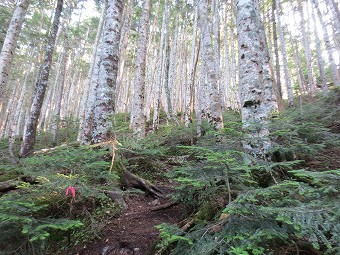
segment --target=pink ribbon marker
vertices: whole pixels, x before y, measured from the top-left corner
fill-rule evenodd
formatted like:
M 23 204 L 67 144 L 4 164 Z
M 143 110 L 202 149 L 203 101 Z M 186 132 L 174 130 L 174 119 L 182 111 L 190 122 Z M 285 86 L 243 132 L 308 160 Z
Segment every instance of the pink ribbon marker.
M 66 195 L 65 193 L 66 196 L 70 194 L 71 194 L 72 198 L 75 198 L 76 196 L 76 191 L 74 187 L 73 186 L 69 186 L 66 190 Z

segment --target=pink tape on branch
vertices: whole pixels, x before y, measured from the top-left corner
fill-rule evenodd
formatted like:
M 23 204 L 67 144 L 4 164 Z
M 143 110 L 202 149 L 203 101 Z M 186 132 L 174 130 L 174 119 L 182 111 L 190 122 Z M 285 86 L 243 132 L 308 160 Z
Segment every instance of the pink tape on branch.
M 66 195 L 65 193 L 66 196 L 70 194 L 71 194 L 72 198 L 75 198 L 76 196 L 76 191 L 74 187 L 73 186 L 69 186 L 66 190 Z

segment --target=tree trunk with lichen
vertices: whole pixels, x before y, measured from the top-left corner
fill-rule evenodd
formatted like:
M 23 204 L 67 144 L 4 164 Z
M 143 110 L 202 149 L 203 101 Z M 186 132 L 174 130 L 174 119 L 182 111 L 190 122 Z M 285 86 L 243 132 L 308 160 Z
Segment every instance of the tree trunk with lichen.
M 2 48 L 0 56 L 0 105 L 1 105 L 5 96 L 6 92 L 6 88 L 8 81 L 10 68 L 15 51 L 16 50 L 17 40 L 21 31 L 22 26 L 29 3 L 29 0 L 19 0 L 16 7 L 11 20 Z
M 91 140 L 91 127 L 92 119 L 94 104 L 98 81 L 98 75 L 100 59 L 100 48 L 97 46 L 100 45 L 101 47 L 102 31 L 104 22 L 107 3 L 105 2 L 101 13 L 99 23 L 97 28 L 96 37 L 92 49 L 92 53 L 90 62 L 90 66 L 85 83 L 87 87 L 86 90 L 86 99 L 84 103 L 84 110 L 83 115 L 80 121 L 79 131 L 77 139 L 79 141 L 83 144 L 88 144 Z
M 104 27 L 104 31 L 102 43 L 101 60 L 99 68 L 98 83 L 94 107 L 94 111 L 92 137 L 92 143 L 98 143 L 104 141 L 110 136 L 112 126 L 112 122 L 110 119 L 113 115 L 115 111 L 114 107 L 114 103 L 118 70 L 119 51 L 120 33 L 122 13 L 124 2 L 123 0 L 117 0 L 113 1 L 108 1 L 106 12 L 106 18 Z
M 260 16 L 258 2 L 257 0 L 241 0 L 237 2 L 237 8 L 236 12 L 237 18 L 238 40 L 239 52 L 239 83 L 240 87 L 241 107 L 243 128 L 249 135 L 248 139 L 244 142 L 244 148 L 256 158 L 266 160 L 268 157 L 268 152 L 271 146 L 269 135 L 269 120 L 271 113 L 277 109 L 276 101 L 273 89 L 273 82 L 269 72 L 269 59 L 265 36 L 264 28 Z
M 291 81 L 288 68 L 287 52 L 285 44 L 284 37 L 283 28 L 281 22 L 281 17 L 279 12 L 280 10 L 280 4 L 279 0 L 274 0 L 276 1 L 277 19 L 277 25 L 280 43 L 280 46 L 282 54 L 283 66 L 285 78 L 285 83 L 287 91 L 288 97 L 289 106 L 293 106 L 294 105 L 294 101 L 293 90 L 291 85 Z
M 298 8 L 299 14 L 301 18 L 299 27 L 301 28 L 302 36 L 303 48 L 305 55 L 306 64 L 308 81 L 309 85 L 308 88 L 311 93 L 311 94 L 315 94 L 316 90 L 316 86 L 313 75 L 312 62 L 312 54 L 310 46 L 311 45 L 309 33 L 309 26 L 307 22 L 310 19 L 308 11 L 307 14 L 307 20 L 304 19 L 304 12 L 302 4 L 299 0 L 298 2 Z M 307 24 L 307 29 L 306 26 L 306 22 Z
M 145 0 L 143 6 L 142 16 L 141 17 L 139 31 L 137 47 L 136 60 L 135 70 L 134 91 L 131 114 L 131 124 L 134 135 L 138 138 L 142 138 L 145 137 L 145 119 L 144 112 L 145 84 L 146 55 L 149 37 L 149 23 L 152 1 L 150 0 Z
M 214 58 L 214 54 L 210 28 L 211 26 L 207 8 L 208 5 L 206 0 L 199 0 L 199 6 L 200 22 L 199 22 L 202 35 L 202 54 L 204 64 L 206 68 L 207 76 L 207 81 L 209 89 L 209 96 L 210 110 L 207 117 L 208 117 L 209 122 L 213 125 L 214 129 L 219 129 L 223 128 L 222 109 L 218 86 L 218 79 L 216 69 L 216 62 Z
M 322 55 L 321 42 L 318 34 L 317 29 L 314 29 L 313 31 L 315 42 L 316 55 L 320 77 L 322 84 L 322 90 L 324 93 L 328 93 L 327 81 L 325 69 L 325 62 Z M 315 28 L 317 27 L 316 17 L 315 16 L 315 11 L 313 7 L 312 10 L 312 17 L 313 23 Z
M 314 5 L 318 15 L 322 27 L 324 43 L 328 54 L 328 57 L 330 65 L 330 69 L 334 85 L 338 87 L 340 86 L 340 79 L 337 68 L 334 58 L 333 53 L 333 49 L 327 29 L 327 25 L 323 19 L 323 15 L 324 15 L 321 11 L 318 1 L 314 0 L 312 0 L 313 5 Z
M 163 84 L 165 79 L 164 75 L 166 66 L 166 43 L 168 31 L 168 25 L 170 16 L 170 12 L 169 7 L 167 1 L 165 1 L 164 4 L 164 8 L 162 22 L 161 34 L 159 44 L 159 51 L 158 56 L 160 65 L 158 67 L 157 77 L 157 81 L 155 85 L 154 105 L 153 120 L 152 127 L 153 131 L 157 130 L 158 128 L 160 119 L 159 118 L 160 113 L 161 99 Z
M 52 62 L 52 58 L 55 46 L 55 43 L 58 30 L 63 7 L 63 0 L 58 0 L 52 25 L 49 40 L 47 46 L 42 68 L 38 76 L 38 80 L 36 84 L 28 120 L 25 126 L 23 140 L 21 147 L 20 153 L 21 157 L 25 157 L 32 153 L 33 148 L 35 143 L 38 121 L 41 111 L 42 106 L 44 99 L 51 66 Z
M 191 108 L 192 100 L 191 102 L 194 85 L 195 77 L 195 63 L 196 55 L 197 25 L 198 10 L 195 6 L 194 15 L 192 41 L 191 51 L 190 56 L 190 65 L 189 69 L 188 78 L 186 82 L 185 104 L 185 126 L 188 127 L 190 122 L 191 116 Z

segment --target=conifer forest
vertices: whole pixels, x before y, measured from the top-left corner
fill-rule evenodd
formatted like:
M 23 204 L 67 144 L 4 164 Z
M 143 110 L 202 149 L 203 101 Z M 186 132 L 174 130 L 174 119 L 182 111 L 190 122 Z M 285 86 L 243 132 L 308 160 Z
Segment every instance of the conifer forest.
M 340 255 L 340 0 L 0 0 L 0 255 Z

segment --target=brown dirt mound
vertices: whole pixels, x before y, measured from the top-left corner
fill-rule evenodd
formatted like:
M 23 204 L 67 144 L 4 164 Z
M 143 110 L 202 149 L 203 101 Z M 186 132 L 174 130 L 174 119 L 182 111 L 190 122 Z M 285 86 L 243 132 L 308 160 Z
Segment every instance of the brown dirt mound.
M 77 254 L 82 255 L 145 255 L 149 253 L 154 243 L 157 239 L 159 232 L 154 226 L 164 223 L 173 224 L 179 223 L 185 215 L 185 211 L 182 206 L 179 205 L 162 210 L 156 211 L 151 211 L 157 205 L 166 203 L 170 200 L 168 198 L 156 200 L 143 194 L 139 194 L 137 195 L 130 195 L 126 200 L 128 207 L 119 217 L 109 222 L 106 229 L 102 234 L 100 240 L 91 242 L 80 248 Z

